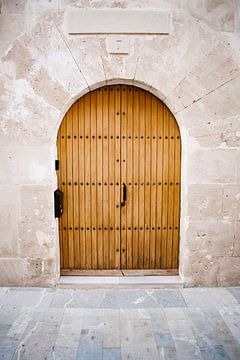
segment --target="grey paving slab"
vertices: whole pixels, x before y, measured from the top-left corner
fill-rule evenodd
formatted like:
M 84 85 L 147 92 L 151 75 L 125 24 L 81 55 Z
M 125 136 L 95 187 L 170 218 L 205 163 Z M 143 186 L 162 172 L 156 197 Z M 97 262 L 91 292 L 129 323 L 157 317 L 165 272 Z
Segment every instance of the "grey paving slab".
M 58 325 L 53 323 L 35 322 L 29 322 L 28 326 L 24 333 L 20 342 L 14 354 L 13 359 L 14 360 L 20 359 L 24 359 L 29 360 L 29 359 L 40 360 L 47 358 L 52 351 L 55 344 L 58 331 Z
M 121 343 L 120 336 L 120 316 L 119 309 L 104 309 L 104 315 L 103 322 L 104 320 L 103 329 L 103 347 L 108 348 L 120 348 Z
M 219 310 L 219 312 L 223 319 L 225 323 L 226 323 L 232 334 L 238 342 L 240 345 L 240 304 L 239 306 L 228 308 L 230 307 L 226 307 Z
M 122 359 L 121 354 L 121 349 L 120 347 L 118 348 L 103 348 L 103 360 L 120 360 Z
M 240 345 L 233 335 L 232 334 L 229 328 L 221 316 L 218 309 L 208 308 L 210 309 L 204 309 L 204 312 L 206 315 L 207 320 L 215 331 L 216 336 L 219 340 L 220 345 L 223 345 L 230 359 L 235 360 L 239 360 L 240 358 Z
M 236 300 L 240 303 L 240 287 L 234 287 L 226 289 L 234 296 Z
M 4 296 L 2 300 L 2 305 L 5 306 L 30 307 L 30 306 L 34 307 L 38 306 L 47 290 L 48 289 L 36 288 L 10 288 L 9 290 Z
M 50 359 L 53 360 L 76 360 L 77 356 L 77 348 L 72 348 L 55 347 L 53 351 L 50 355 Z
M 107 308 L 146 308 L 181 307 L 185 307 L 186 304 L 179 290 L 180 289 L 158 289 L 154 290 L 150 289 L 143 289 L 141 290 L 107 290 L 105 296 L 103 300 L 102 307 Z
M 169 328 L 171 332 L 174 342 L 175 347 L 179 358 L 186 360 L 200 360 L 202 359 L 199 347 L 192 331 L 191 325 L 189 323 L 185 315 L 184 309 L 175 309 L 165 309 L 168 321 Z
M 230 360 L 230 359 L 222 345 L 218 345 L 216 346 L 211 346 L 205 347 L 200 349 L 201 355 L 203 360 Z
M 81 333 L 81 337 L 78 350 L 77 357 L 78 360 L 102 360 L 103 358 L 103 334 L 102 330 L 94 328 L 93 329 L 89 328 L 84 328 Z
M 14 354 L 16 350 L 16 346 L 0 346 L 0 359 L 3 360 L 1 359 L 8 360 L 12 360 Z
M 105 291 L 100 289 L 100 290 L 91 289 L 89 290 L 85 289 L 83 290 L 75 289 L 73 290 L 69 289 L 58 289 L 55 296 L 50 305 L 51 307 L 80 308 L 92 308 L 101 307 L 101 304 L 105 294 Z
M 0 292 L 0 359 L 57 360 L 74 360 L 78 359 L 89 360 L 120 360 L 130 359 L 139 360 L 152 360 L 156 359 L 165 360 L 240 360 L 240 305 L 237 298 L 239 288 L 223 289 L 219 288 L 205 289 L 154 289 L 150 288 L 122 289 L 28 289 L 2 288 Z
M 32 320 L 35 321 L 59 323 L 62 321 L 65 309 L 63 308 L 50 308 L 40 309 L 39 311 L 38 307 L 33 313 L 32 316 Z
M 234 296 L 225 288 L 189 288 L 187 289 L 181 289 L 179 290 L 182 294 L 188 307 L 207 307 L 205 308 L 211 307 L 215 308 L 218 307 L 227 306 L 238 305 L 238 303 Z

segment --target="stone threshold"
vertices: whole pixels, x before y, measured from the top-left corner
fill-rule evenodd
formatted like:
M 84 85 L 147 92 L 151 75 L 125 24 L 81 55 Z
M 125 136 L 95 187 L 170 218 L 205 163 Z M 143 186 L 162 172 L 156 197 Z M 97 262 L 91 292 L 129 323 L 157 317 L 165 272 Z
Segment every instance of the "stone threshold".
M 134 288 L 132 287 L 143 288 L 147 287 L 156 288 L 183 288 L 183 282 L 180 276 L 132 276 L 126 277 L 114 276 L 72 276 L 61 276 L 56 286 L 59 288 L 108 288 Z

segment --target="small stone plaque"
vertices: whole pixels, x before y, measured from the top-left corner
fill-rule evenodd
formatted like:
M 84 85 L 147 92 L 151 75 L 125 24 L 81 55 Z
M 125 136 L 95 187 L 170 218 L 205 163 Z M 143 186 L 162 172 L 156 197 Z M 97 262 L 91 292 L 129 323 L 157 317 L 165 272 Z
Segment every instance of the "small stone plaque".
M 112 37 L 108 37 L 106 41 L 107 52 L 113 54 L 128 54 L 129 52 L 129 40 L 128 38 Z

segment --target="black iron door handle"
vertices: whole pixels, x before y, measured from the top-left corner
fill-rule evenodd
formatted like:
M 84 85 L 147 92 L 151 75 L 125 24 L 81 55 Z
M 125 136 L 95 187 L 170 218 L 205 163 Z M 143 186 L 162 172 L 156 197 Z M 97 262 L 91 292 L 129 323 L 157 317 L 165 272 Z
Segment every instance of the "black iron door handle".
M 126 200 L 127 196 L 127 190 L 126 185 L 127 184 L 123 183 L 123 201 L 121 203 L 121 207 L 124 207 L 125 205 Z

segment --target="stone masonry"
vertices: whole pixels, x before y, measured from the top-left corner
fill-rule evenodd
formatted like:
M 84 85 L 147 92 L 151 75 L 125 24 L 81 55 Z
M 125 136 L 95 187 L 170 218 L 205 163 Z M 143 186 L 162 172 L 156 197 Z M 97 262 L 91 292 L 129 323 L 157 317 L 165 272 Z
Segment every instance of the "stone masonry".
M 44 286 L 57 284 L 59 276 L 58 222 L 54 219 L 53 202 L 53 192 L 57 185 L 54 163 L 57 155 L 56 146 L 57 131 L 64 115 L 74 101 L 91 89 L 107 84 L 118 83 L 130 83 L 148 90 L 160 98 L 171 110 L 179 124 L 182 140 L 182 171 L 180 272 L 185 286 L 222 286 L 240 284 L 240 54 L 240 4 L 238 0 L 126 0 L 121 1 L 107 0 L 83 0 L 74 2 L 70 0 L 1 0 L 0 5 L 0 84 L 1 88 L 0 111 L 0 285 L 24 285 Z M 110 55 L 106 49 L 106 38 L 112 35 L 67 35 L 62 24 L 66 8 L 124 8 L 169 10 L 172 15 L 173 23 L 170 35 L 126 35 L 130 40 L 130 53 L 126 55 Z

